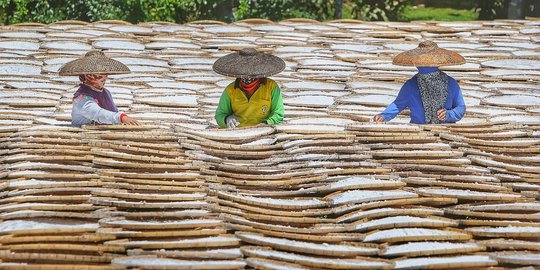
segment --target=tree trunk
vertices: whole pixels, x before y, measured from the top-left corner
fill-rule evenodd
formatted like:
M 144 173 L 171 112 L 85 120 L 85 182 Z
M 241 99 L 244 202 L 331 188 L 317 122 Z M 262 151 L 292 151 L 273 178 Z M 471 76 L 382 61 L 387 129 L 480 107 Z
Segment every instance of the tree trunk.
M 335 1 L 334 4 L 335 6 L 334 19 L 341 19 L 342 17 L 343 0 L 333 0 Z
M 508 4 L 508 19 L 524 19 L 523 8 L 524 4 L 525 4 L 523 0 L 510 0 Z

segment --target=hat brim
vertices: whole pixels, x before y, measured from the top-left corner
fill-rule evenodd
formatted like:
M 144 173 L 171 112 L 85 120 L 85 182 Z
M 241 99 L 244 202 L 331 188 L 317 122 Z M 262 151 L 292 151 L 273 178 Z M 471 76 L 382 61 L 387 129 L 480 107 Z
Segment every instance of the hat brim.
M 83 58 L 71 61 L 62 66 L 59 71 L 59 75 L 64 76 L 92 74 L 126 74 L 131 72 L 127 66 L 120 62 L 116 60 L 106 57 L 83 57 Z
M 393 60 L 393 65 L 410 66 L 432 66 L 434 67 L 439 66 L 443 66 L 460 65 L 465 63 L 465 59 L 459 54 L 455 52 L 440 48 L 420 48 L 420 47 L 398 54 Z
M 217 73 L 223 75 L 238 78 L 262 78 L 271 76 L 281 72 L 285 69 L 285 62 L 279 57 L 262 53 L 258 53 L 254 55 L 244 56 L 240 55 L 237 51 L 236 53 L 232 53 L 222 57 L 215 62 L 212 69 Z

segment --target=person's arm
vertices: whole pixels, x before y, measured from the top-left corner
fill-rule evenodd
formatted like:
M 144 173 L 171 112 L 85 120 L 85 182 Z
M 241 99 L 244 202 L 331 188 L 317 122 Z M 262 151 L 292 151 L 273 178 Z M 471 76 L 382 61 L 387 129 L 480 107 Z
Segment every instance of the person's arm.
M 274 125 L 279 124 L 283 121 L 284 115 L 284 107 L 283 100 L 280 88 L 276 83 L 276 85 L 272 91 L 271 98 L 271 105 L 269 117 L 266 119 L 266 123 L 270 125 Z
M 219 104 L 216 110 L 215 115 L 215 119 L 218 125 L 222 128 L 227 128 L 227 124 L 225 120 L 227 116 L 233 114 L 231 102 L 230 98 L 227 92 L 228 91 L 224 91 L 221 96 L 220 99 Z
M 84 102 L 82 108 L 80 112 L 83 117 L 90 120 L 100 124 L 120 124 L 123 117 L 125 117 L 125 114 L 109 111 L 100 107 L 92 98 L 84 98 L 82 99 L 76 98 L 75 102 Z
M 454 79 L 450 79 L 449 82 L 449 92 L 456 93 L 452 104 L 452 109 L 448 110 L 447 109 L 445 122 L 456 122 L 460 120 L 461 120 L 465 113 L 466 109 L 466 108 L 463 96 L 460 88 L 458 84 Z
M 409 89 L 411 87 L 409 81 L 403 85 L 398 94 L 398 95 L 394 101 L 380 114 L 384 119 L 385 122 L 391 120 L 408 106 L 410 94 Z

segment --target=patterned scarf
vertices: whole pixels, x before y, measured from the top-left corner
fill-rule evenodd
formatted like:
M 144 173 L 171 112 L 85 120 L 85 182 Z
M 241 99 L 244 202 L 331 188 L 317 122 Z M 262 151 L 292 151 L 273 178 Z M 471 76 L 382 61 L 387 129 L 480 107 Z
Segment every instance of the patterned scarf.
M 259 79 L 241 79 L 240 84 L 241 88 L 245 91 L 250 95 L 252 95 L 257 88 L 259 87 L 260 81 Z
M 440 120 L 438 120 L 437 111 L 444 107 L 444 105 L 448 96 L 448 76 L 444 72 L 437 70 L 437 71 L 425 74 L 417 74 L 417 80 L 419 88 L 425 115 L 425 121 L 427 124 L 440 123 Z

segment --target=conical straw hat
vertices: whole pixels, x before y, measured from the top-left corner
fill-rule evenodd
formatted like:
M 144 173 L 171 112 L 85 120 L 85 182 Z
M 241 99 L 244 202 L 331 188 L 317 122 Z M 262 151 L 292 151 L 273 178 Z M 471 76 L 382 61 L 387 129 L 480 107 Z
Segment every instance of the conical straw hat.
M 122 63 L 116 60 L 106 57 L 104 53 L 100 51 L 94 50 L 86 53 L 86 55 L 80 59 L 74 60 L 67 63 L 60 69 L 59 74 L 63 76 L 70 75 L 97 74 L 122 74 L 131 73 L 128 67 Z
M 258 52 L 252 48 L 247 48 L 240 51 L 222 57 L 215 62 L 212 69 L 217 73 L 227 76 L 238 78 L 264 78 L 281 72 L 285 67 L 285 62 L 279 57 Z
M 432 67 L 456 65 L 465 64 L 465 59 L 461 55 L 455 52 L 444 49 L 438 47 L 437 44 L 431 41 L 425 41 L 420 43 L 418 47 L 414 49 L 400 53 L 393 60 L 393 64 L 398 65 L 407 66 L 428 67 Z

